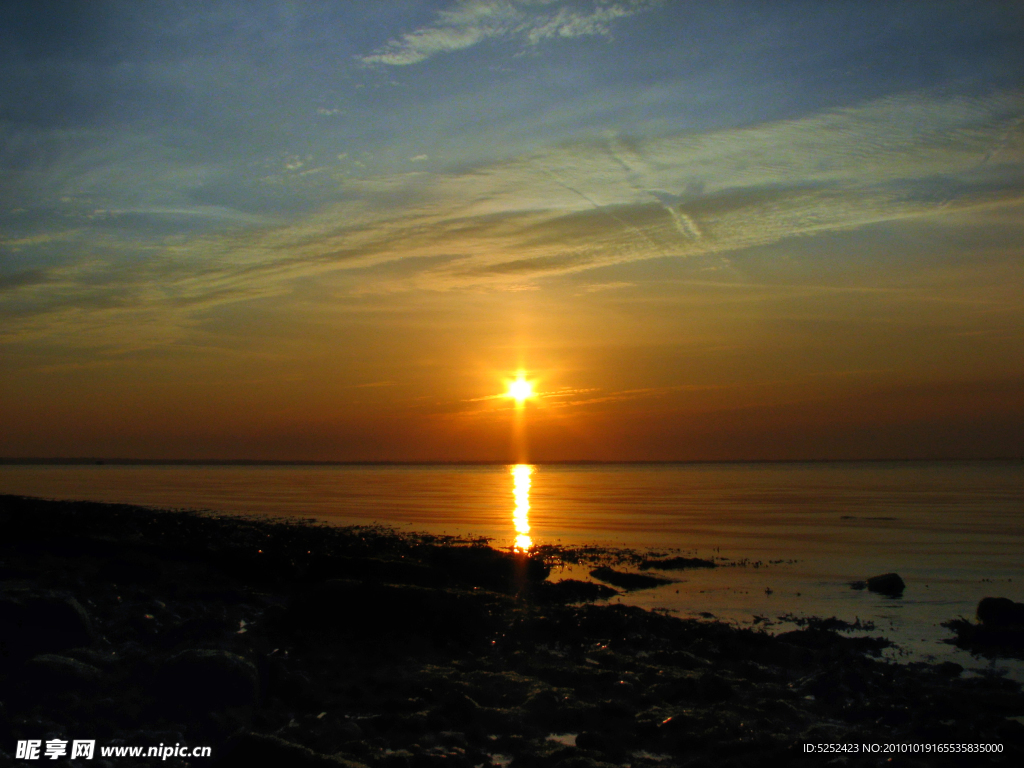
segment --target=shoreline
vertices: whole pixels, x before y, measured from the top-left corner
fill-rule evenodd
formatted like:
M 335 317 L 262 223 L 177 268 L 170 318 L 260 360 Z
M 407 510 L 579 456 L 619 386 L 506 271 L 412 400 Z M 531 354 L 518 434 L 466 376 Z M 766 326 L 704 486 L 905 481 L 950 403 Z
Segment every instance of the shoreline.
M 824 619 L 781 635 L 618 605 L 592 605 L 585 582 L 547 582 L 550 562 L 489 548 L 482 540 L 408 533 L 377 526 L 335 527 L 314 522 L 0 496 L 0 610 L 9 621 L 2 625 L 0 766 L 19 739 L 94 738 L 100 743 L 164 743 L 211 744 L 211 759 L 152 761 L 166 765 L 252 765 L 254 755 L 278 754 L 280 764 L 371 766 L 638 766 L 821 764 L 835 756 L 803 753 L 806 743 L 1001 743 L 1005 751 L 995 755 L 927 755 L 927 765 L 1017 762 L 1024 753 L 1024 724 L 1024 698 L 1018 685 L 997 676 L 962 677 L 959 664 L 898 664 L 874 658 L 887 640 L 844 636 Z M 882 765 L 889 756 L 847 754 L 847 765 Z

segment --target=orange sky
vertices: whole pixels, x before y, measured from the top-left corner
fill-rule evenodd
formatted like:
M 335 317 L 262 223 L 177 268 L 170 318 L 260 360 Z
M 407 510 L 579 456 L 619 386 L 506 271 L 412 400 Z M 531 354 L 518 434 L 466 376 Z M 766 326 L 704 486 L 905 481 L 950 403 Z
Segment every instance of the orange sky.
M 648 263 L 643 270 L 614 268 L 595 280 L 554 280 L 529 291 L 467 290 L 426 295 L 386 294 L 314 304 L 279 298 L 212 310 L 191 333 L 208 341 L 109 356 L 67 352 L 58 360 L 30 367 L 32 348 L 7 359 L 26 368 L 5 386 L 5 402 L 19 405 L 7 412 L 3 427 L 8 455 L 361 460 L 513 460 L 514 403 L 500 395 L 521 366 L 539 393 L 526 404 L 525 417 L 531 460 L 621 460 L 1019 456 L 1024 424 L 1022 360 L 1024 276 L 1012 257 L 986 253 L 980 242 L 970 269 L 954 263 L 936 269 L 931 249 L 926 264 L 895 268 L 871 253 L 880 245 L 920 248 L 913 226 L 889 225 L 828 238 L 830 248 L 862 249 L 857 266 L 828 271 L 812 262 L 817 245 L 812 238 L 796 244 L 781 265 L 776 260 L 786 243 L 733 254 L 727 267 L 717 260 Z
M 1021 18 L 994 8 L 967 18 L 958 4 L 908 4 L 890 17 L 841 7 L 738 5 L 724 16 L 674 3 L 624 2 L 616 15 L 594 2 L 539 4 L 483 0 L 473 3 L 415 3 L 372 19 L 355 7 L 291 9 L 286 35 L 269 2 L 235 24 L 205 6 L 168 26 L 158 4 L 118 21 L 116 5 L 97 3 L 77 19 L 74 37 L 26 5 L 5 12 L 7 101 L 0 201 L 0 456 L 409 461 L 514 461 L 514 408 L 500 393 L 521 368 L 538 390 L 523 412 L 529 461 L 1020 457 L 1024 455 L 1024 77 Z M 683 49 L 668 30 L 688 30 Z

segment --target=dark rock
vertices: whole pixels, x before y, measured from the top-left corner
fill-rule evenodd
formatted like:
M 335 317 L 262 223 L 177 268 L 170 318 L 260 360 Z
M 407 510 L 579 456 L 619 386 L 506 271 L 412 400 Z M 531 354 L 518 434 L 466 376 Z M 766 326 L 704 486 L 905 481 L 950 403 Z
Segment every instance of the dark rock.
M 363 729 L 355 722 L 351 720 L 344 720 L 338 724 L 335 731 L 347 741 L 357 741 L 363 738 L 364 734 Z
M 651 588 L 671 583 L 671 580 L 640 574 L 618 571 L 606 566 L 602 566 L 591 570 L 590 575 L 600 580 L 629 591 L 633 590 Z
M 155 559 L 140 553 L 119 553 L 119 554 L 104 561 L 98 571 L 98 576 L 116 585 L 133 586 L 158 582 L 163 576 L 161 564 Z
M 21 673 L 22 679 L 28 688 L 38 694 L 57 694 L 67 692 L 92 692 L 100 686 L 103 679 L 103 673 L 92 665 L 61 655 L 46 654 L 34 657 L 26 663 Z
M 456 747 L 464 749 L 468 748 L 469 744 L 465 734 L 458 731 L 443 731 L 437 734 L 437 738 L 442 745 L 449 747 Z
M 415 586 L 378 584 L 338 579 L 333 579 L 298 592 L 289 609 L 284 627 L 293 632 L 311 629 L 338 632 L 365 642 L 376 642 L 386 636 L 395 639 L 414 637 L 420 640 L 467 643 L 479 640 L 493 628 L 490 608 L 510 599 L 496 594 L 452 589 L 433 589 Z
M 713 568 L 717 567 L 716 563 L 711 560 L 699 558 L 676 557 L 665 559 L 647 559 L 642 562 L 639 567 L 643 570 L 653 569 L 664 570 L 680 570 L 700 568 Z
M 108 670 L 117 665 L 120 660 L 117 654 L 109 650 L 103 650 L 97 647 L 78 647 L 80 648 L 71 649 L 60 655 L 65 656 L 98 668 L 102 670 Z
M 398 560 L 368 557 L 335 557 L 323 558 L 309 568 L 309 577 L 328 579 L 367 579 L 392 584 L 404 584 L 422 586 L 445 586 L 447 580 L 441 572 L 424 564 L 405 560 Z
M 581 768 L 630 763 L 637 767 L 786 765 L 801 760 L 800 743 L 1002 743 L 1007 766 L 1024 760 L 1024 726 L 1009 718 L 1024 712 L 1024 699 L 1016 683 L 993 675 L 959 676 L 957 665 L 906 665 L 868 658 L 884 640 L 845 637 L 832 630 L 865 627 L 829 619 L 808 619 L 787 636 L 624 606 L 572 605 L 542 598 L 545 587 L 536 580 L 512 597 L 454 585 L 516 587 L 515 574 L 527 561 L 469 546 L 451 556 L 430 551 L 450 544 L 428 537 L 210 516 L 185 515 L 103 505 L 10 500 L 0 495 L 0 566 L 50 588 L 73 590 L 103 637 L 85 648 L 27 652 L 0 665 L 0 750 L 24 738 L 74 738 L 76 728 L 105 744 L 212 744 L 211 765 L 351 767 L 361 761 L 376 768 L 469 768 L 493 761 L 531 768 Z M 1023 631 L 962 619 L 976 638 L 1000 652 Z M 32 701 L 20 680 L 51 674 L 66 677 L 65 693 Z M 618 557 L 576 560 L 651 576 L 628 565 L 642 562 L 635 552 Z M 132 585 L 114 590 L 107 577 L 140 566 Z M 135 620 L 150 614 L 161 627 L 146 635 Z M 578 733 L 580 746 L 567 746 L 545 736 Z M 149 556 L 160 560 L 157 574 L 144 572 Z M 325 575 L 351 575 L 353 580 L 326 583 Z M 259 691 L 253 666 L 244 659 L 259 659 Z M 17 607 L 9 587 L 0 597 Z M 100 756 L 96 766 L 118 768 Z M 87 693 L 96 673 L 99 689 Z
M 277 736 L 246 732 L 233 736 L 227 743 L 221 755 L 214 765 L 218 768 L 255 768 L 259 766 L 278 766 L 292 768 L 366 768 L 364 763 L 351 760 L 335 755 L 329 756 L 317 753 L 307 747 L 287 741 Z
M 710 666 L 710 662 L 688 651 L 680 650 L 675 651 L 662 651 L 652 655 L 652 658 L 658 663 L 672 666 L 684 670 L 692 670 Z
M 451 690 L 444 695 L 441 702 L 443 710 L 446 714 L 461 723 L 473 723 L 480 716 L 483 709 L 478 702 L 461 691 Z
M 1005 628 L 1018 627 L 1024 629 L 1024 603 L 1017 603 L 1007 598 L 997 597 L 984 597 L 977 606 L 977 617 L 980 622 L 987 627 L 1000 629 Z
M 530 556 L 522 553 L 505 552 L 486 546 L 465 546 L 431 547 L 425 555 L 430 565 L 444 573 L 455 583 L 476 586 L 499 592 L 518 592 L 530 584 L 545 581 L 551 568 L 542 558 Z
M 697 692 L 702 700 L 708 702 L 717 702 L 724 701 L 732 697 L 734 692 L 733 686 L 726 680 L 720 676 L 712 672 L 706 672 L 698 678 Z
M 693 710 L 684 710 L 668 717 L 660 717 L 664 715 L 663 711 L 656 710 L 644 713 L 639 720 L 643 723 L 653 723 L 655 728 L 658 739 L 667 744 L 678 744 L 686 741 L 697 728 L 698 722 Z
M 897 596 L 902 594 L 905 588 L 905 584 L 901 577 L 895 573 L 880 574 L 867 579 L 867 588 L 871 591 L 890 596 Z
M 586 727 L 597 708 L 592 704 L 585 704 L 577 700 L 564 689 L 542 689 L 532 694 L 524 703 L 523 708 L 534 722 L 553 731 L 574 732 Z
M 545 582 L 538 585 L 534 592 L 534 596 L 550 602 L 567 603 L 585 602 L 608 598 L 619 594 L 619 592 L 603 584 L 572 579 L 567 579 L 557 582 Z
M 867 582 L 860 580 L 856 581 L 850 582 L 849 586 L 853 589 L 858 591 L 863 590 L 867 587 Z
M 581 749 L 602 753 L 618 761 L 627 755 L 627 749 L 622 739 L 617 735 L 611 732 L 602 730 L 587 730 L 579 733 L 575 740 L 575 745 Z
M 255 705 L 258 693 L 258 677 L 254 665 L 241 657 L 226 651 L 216 650 L 190 649 L 177 654 L 160 666 L 156 676 L 156 695 L 172 709 L 195 711 L 217 710 L 230 707 L 243 707 Z
M 9 588 L 0 593 L 0 658 L 18 659 L 92 644 L 95 636 L 91 620 L 81 605 L 74 598 L 51 591 L 22 588 Z
M 414 755 L 409 751 L 405 749 L 401 749 L 391 751 L 383 756 L 383 758 L 376 764 L 384 768 L 409 768 L 413 765 Z
M 1000 656 L 1024 658 L 1024 604 L 1014 602 L 1006 598 L 985 597 L 979 603 L 977 609 L 978 624 L 962 618 L 952 620 L 941 624 L 957 633 L 953 641 L 958 647 L 992 656 Z
M 613 764 L 596 760 L 591 757 L 584 755 L 568 755 L 554 763 L 556 768 L 615 768 Z

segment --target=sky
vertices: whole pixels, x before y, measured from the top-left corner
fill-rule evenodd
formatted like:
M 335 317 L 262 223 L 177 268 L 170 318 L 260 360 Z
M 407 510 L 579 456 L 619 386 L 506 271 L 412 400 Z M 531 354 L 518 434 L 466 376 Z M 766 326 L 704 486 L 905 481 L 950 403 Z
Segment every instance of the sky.
M 385 2 L 31 2 L 0 5 L 0 457 L 390 461 L 489 461 L 981 458 L 1024 456 L 1024 4 L 1017 2 L 745 2 L 741 0 L 389 0 Z M 503 393 L 520 370 L 537 393 L 520 407 Z

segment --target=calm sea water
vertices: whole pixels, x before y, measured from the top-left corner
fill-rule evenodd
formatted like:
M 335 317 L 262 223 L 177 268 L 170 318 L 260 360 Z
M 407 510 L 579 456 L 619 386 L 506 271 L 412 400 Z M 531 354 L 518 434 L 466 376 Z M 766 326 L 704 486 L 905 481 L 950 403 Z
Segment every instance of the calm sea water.
M 988 665 L 941 642 L 950 635 L 939 622 L 972 614 L 979 598 L 993 594 L 1024 601 L 1024 462 L 966 462 L 962 463 L 858 463 L 627 465 L 540 465 L 528 470 L 504 466 L 0 466 L 0 492 L 55 498 L 95 500 L 320 519 L 342 524 L 382 522 L 402 529 L 488 536 L 496 546 L 512 546 L 518 536 L 528 535 L 533 543 L 597 544 L 729 558 L 734 567 L 676 573 L 677 584 L 622 596 L 621 601 L 691 615 L 706 612 L 744 625 L 762 617 L 818 615 L 875 621 L 877 631 L 900 643 L 900 658 L 952 658 L 972 669 Z M 904 596 L 896 600 L 849 588 L 849 582 L 896 570 L 908 584 Z M 1023 664 L 1009 664 L 1010 675 L 1024 680 Z M 556 576 L 586 577 L 585 568 Z

